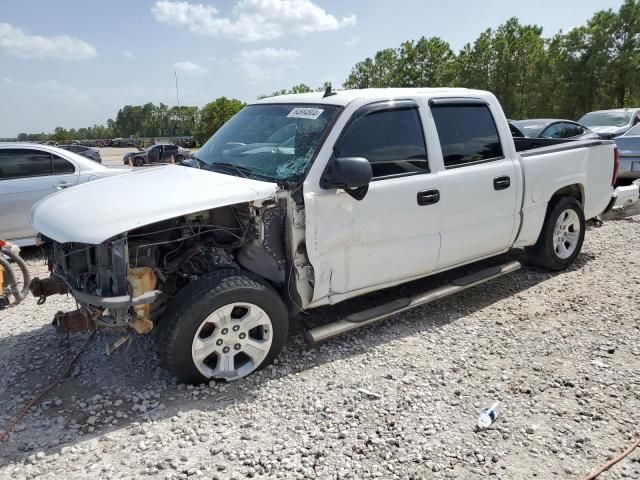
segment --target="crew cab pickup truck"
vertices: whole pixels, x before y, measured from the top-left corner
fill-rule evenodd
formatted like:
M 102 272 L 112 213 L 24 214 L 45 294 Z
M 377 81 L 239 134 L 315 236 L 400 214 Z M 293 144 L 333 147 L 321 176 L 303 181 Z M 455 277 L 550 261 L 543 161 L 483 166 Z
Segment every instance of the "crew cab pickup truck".
M 291 320 L 305 312 L 502 254 L 514 248 L 526 248 L 530 262 L 555 271 L 569 267 L 580 251 L 585 233 L 585 221 L 603 212 L 611 202 L 617 162 L 614 143 L 604 140 L 566 142 L 529 150 L 525 142 L 517 150 L 502 109 L 492 93 L 462 89 L 375 89 L 290 95 L 264 99 L 247 106 L 220 129 L 190 160 L 191 167 L 179 165 L 160 166 L 98 181 L 55 194 L 39 202 L 32 211 L 32 221 L 50 252 L 51 278 L 33 281 L 32 292 L 40 297 L 69 290 L 81 309 L 56 316 L 58 327 L 67 331 L 108 326 L 142 334 L 156 328 L 164 362 L 181 381 L 195 383 L 213 379 L 236 380 L 270 363 L 284 345 Z M 513 261 L 465 276 L 441 288 L 382 304 L 306 331 L 310 341 L 322 340 L 518 269 L 521 263 Z M 105 195 L 109 202 L 87 201 Z

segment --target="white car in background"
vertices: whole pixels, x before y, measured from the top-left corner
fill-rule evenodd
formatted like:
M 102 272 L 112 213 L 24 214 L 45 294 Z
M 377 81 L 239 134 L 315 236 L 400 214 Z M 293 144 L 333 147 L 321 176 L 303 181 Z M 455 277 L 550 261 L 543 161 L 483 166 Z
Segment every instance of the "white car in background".
M 597 111 L 587 113 L 578 120 L 578 123 L 588 128 L 599 135 L 602 139 L 612 139 L 623 134 L 636 125 L 640 123 L 640 108 L 625 108 L 621 109 L 617 109 Z
M 14 143 L 0 144 L 0 239 L 9 240 L 20 246 L 34 245 L 36 232 L 32 227 L 29 220 L 29 214 L 32 207 L 37 201 L 54 192 L 79 184 L 97 179 L 129 172 L 129 168 L 107 168 L 87 158 L 63 149 L 45 145 Z M 101 201 L 95 198 L 87 198 L 87 202 Z

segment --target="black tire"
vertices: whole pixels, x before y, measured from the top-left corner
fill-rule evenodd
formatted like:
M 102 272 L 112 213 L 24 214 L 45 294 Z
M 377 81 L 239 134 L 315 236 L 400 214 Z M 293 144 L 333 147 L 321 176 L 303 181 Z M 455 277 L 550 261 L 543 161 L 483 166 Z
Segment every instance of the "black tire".
M 174 159 L 175 163 L 179 163 L 184 160 L 184 156 L 182 155 L 176 155 Z
M 252 373 L 271 363 L 285 345 L 289 322 L 287 309 L 277 292 L 265 281 L 251 273 L 235 270 L 227 270 L 208 274 L 192 282 L 184 288 L 171 300 L 158 325 L 158 343 L 164 365 L 182 382 L 192 384 L 202 383 L 211 379 L 200 371 L 193 360 L 192 347 L 195 337 L 206 318 L 220 308 L 236 302 L 256 305 L 266 313 L 271 324 L 271 345 L 265 358 L 257 367 L 242 376 Z
M 572 197 L 567 197 L 563 196 L 558 198 L 550 204 L 547 215 L 538 240 L 535 245 L 526 249 L 529 262 L 540 267 L 553 271 L 560 271 L 565 269 L 573 263 L 580 252 L 583 244 L 585 232 L 585 220 L 582 206 L 578 200 Z M 554 243 L 554 230 L 560 216 L 564 214 L 568 210 L 572 210 L 577 214 L 579 222 L 580 230 L 578 234 L 578 240 L 572 253 L 566 258 L 561 258 L 557 252 Z
M 144 161 L 142 157 L 135 157 L 133 160 L 133 166 L 137 167 L 141 167 L 144 165 Z

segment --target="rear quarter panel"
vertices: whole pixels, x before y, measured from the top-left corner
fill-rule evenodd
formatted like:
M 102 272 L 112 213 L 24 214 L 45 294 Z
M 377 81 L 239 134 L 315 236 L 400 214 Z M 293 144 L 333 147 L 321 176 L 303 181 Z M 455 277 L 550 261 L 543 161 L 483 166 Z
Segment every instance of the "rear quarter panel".
M 516 247 L 527 246 L 535 244 L 542 228 L 549 202 L 555 193 L 567 186 L 576 185 L 580 188 L 585 218 L 590 219 L 601 213 L 607 206 L 611 198 L 613 190 L 611 183 L 613 169 L 614 143 L 603 143 L 598 145 L 557 151 L 541 152 L 531 152 L 521 157 L 521 162 L 525 186 L 522 210 L 522 227 L 514 246 Z

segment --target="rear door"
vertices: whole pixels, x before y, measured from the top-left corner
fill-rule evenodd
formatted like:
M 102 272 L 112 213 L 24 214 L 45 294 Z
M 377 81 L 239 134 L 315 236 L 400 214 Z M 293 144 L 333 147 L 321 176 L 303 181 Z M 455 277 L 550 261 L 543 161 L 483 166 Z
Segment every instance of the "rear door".
M 0 238 L 9 239 L 15 239 L 33 236 L 35 232 L 32 228 L 29 221 L 29 213 L 33 205 L 42 198 L 56 191 L 76 184 L 78 180 L 77 167 L 69 161 L 49 152 L 35 149 L 10 148 L 0 150 L 0 217 Z
M 162 163 L 174 163 L 175 161 L 175 157 L 177 156 L 178 152 L 178 147 L 174 145 L 168 145 L 164 147 Z
M 499 253 L 508 249 L 513 238 L 518 208 L 517 176 L 519 172 L 514 158 L 509 158 L 505 154 L 491 108 L 485 100 L 465 99 L 432 99 L 429 103 L 441 148 L 445 170 L 441 175 L 441 200 L 442 218 L 440 255 L 438 259 L 437 269 L 443 269 Z

